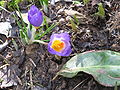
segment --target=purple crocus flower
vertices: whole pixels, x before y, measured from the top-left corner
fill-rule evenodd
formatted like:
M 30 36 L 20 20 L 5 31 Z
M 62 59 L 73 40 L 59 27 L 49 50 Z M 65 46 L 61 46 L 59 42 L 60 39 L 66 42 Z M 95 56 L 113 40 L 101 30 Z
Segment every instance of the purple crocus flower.
M 43 16 L 41 11 L 34 5 L 33 4 L 30 8 L 30 10 L 28 12 L 28 20 L 30 23 L 31 24 L 36 27 L 38 27 L 42 24 L 43 20 Z
M 69 56 L 71 54 L 72 50 L 71 49 L 71 45 L 69 41 L 70 41 L 70 37 L 68 33 L 63 33 L 59 34 L 52 34 L 50 38 L 50 42 L 48 44 L 48 51 L 52 54 L 54 54 L 60 56 Z

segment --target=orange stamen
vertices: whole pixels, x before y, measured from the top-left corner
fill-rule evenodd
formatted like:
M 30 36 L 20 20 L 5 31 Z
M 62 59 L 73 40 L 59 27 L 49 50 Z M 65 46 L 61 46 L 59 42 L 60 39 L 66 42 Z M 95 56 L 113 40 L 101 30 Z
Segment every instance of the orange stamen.
M 57 40 L 53 41 L 53 42 L 51 46 L 51 49 L 52 47 L 55 51 L 60 52 L 62 49 L 63 51 L 64 45 L 65 47 L 64 42 L 60 41 L 61 40 Z

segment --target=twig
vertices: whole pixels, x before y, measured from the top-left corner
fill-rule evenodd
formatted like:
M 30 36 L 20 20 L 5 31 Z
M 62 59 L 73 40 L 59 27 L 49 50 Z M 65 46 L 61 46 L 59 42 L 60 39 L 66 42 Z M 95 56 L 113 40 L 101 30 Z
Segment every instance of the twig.
M 58 76 L 58 74 L 56 74 L 51 81 L 55 80 Z
M 7 65 L 8 63 L 8 62 L 6 58 L 2 55 L 0 53 L 0 60 L 2 58 Z
M 0 68 L 0 69 L 5 68 L 3 67 L 10 65 L 8 64 L 4 64 L 6 65 L 2 65 Z
M 88 78 L 84 80 L 75 86 L 72 90 L 74 90 L 80 85 L 88 79 Z
M 35 68 L 36 66 L 36 65 L 32 59 L 30 58 L 29 57 L 30 62 L 34 65 Z
M 3 7 L 1 5 L 0 8 L 7 12 L 11 14 L 12 13 Z
M 22 81 L 21 80 L 18 76 L 18 74 L 17 76 L 15 70 L 13 70 L 13 72 L 15 75 L 20 85 L 22 85 Z
M 34 40 L 31 42 L 37 42 L 38 43 L 47 45 L 48 43 L 45 42 L 40 40 Z
M 32 72 L 30 68 L 30 84 L 31 90 L 33 90 L 33 83 L 32 76 Z

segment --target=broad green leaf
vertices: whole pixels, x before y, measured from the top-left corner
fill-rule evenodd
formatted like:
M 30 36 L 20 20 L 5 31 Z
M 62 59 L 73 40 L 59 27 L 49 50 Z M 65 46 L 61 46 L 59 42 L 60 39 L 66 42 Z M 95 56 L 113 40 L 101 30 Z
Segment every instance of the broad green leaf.
M 73 57 L 63 66 L 62 71 L 61 69 L 58 73 L 58 75 L 64 75 L 62 76 L 71 78 L 75 76 L 78 72 L 82 71 L 84 72 L 92 75 L 96 81 L 97 81 L 101 84 L 105 86 L 115 86 L 117 82 L 117 85 L 120 85 L 120 53 L 112 51 L 106 50 L 103 51 L 94 51 L 82 53 L 77 55 Z

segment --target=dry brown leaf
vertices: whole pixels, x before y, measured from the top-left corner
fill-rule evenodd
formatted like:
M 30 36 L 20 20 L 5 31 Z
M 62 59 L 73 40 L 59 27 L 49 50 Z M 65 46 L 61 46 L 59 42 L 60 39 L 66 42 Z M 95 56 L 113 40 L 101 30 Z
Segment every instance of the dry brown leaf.
M 66 9 L 64 10 L 65 14 L 66 14 L 70 16 L 76 16 L 76 18 L 81 19 L 86 18 L 86 16 L 81 13 L 80 13 L 77 11 L 71 9 L 69 10 Z
M 0 82 L 1 80 L 0 84 L 0 88 L 4 88 L 14 86 L 12 85 L 17 85 L 16 81 L 15 83 L 14 77 L 15 77 L 13 73 L 11 73 L 11 69 L 7 69 L 9 68 L 6 66 L 4 68 L 0 69 Z
M 93 6 L 99 3 L 99 0 L 92 0 L 91 5 L 92 3 L 92 7 Z

